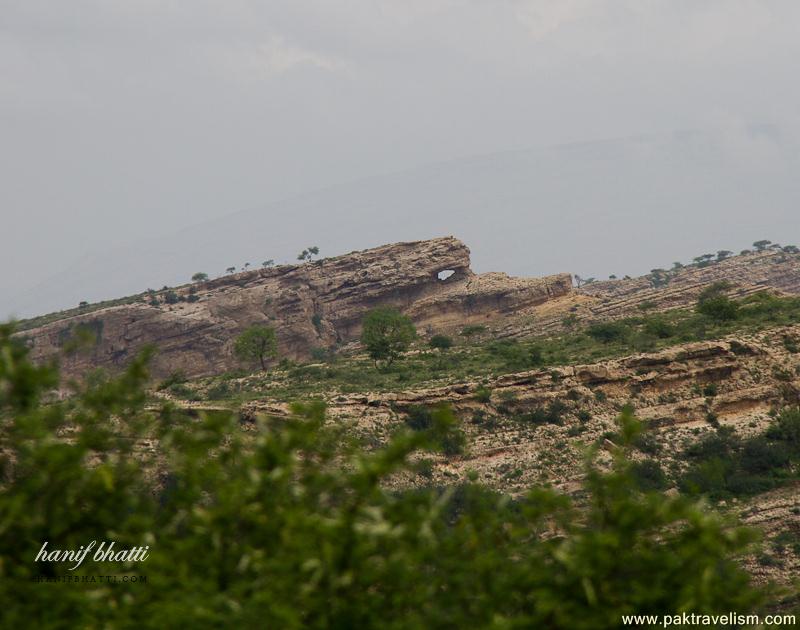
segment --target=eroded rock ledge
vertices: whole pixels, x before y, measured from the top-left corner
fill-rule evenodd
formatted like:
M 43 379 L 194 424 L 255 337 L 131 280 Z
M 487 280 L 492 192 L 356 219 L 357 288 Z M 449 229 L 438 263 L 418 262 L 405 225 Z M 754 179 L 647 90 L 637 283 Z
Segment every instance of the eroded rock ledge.
M 151 369 L 158 378 L 180 369 L 188 376 L 210 375 L 238 366 L 232 352 L 234 337 L 249 325 L 260 323 L 276 327 L 281 355 L 305 359 L 313 348 L 349 343 L 359 337 L 361 319 L 367 310 L 381 305 L 393 306 L 410 315 L 422 331 L 436 331 L 507 316 L 570 293 L 573 287 L 569 273 L 534 279 L 513 278 L 502 273 L 474 274 L 470 268 L 470 250 L 456 238 L 446 237 L 423 241 L 398 243 L 299 265 L 289 265 L 224 276 L 193 287 L 198 301 L 153 305 L 146 302 L 117 306 L 70 318 L 24 332 L 31 341 L 33 358 L 41 361 L 59 354 L 77 326 L 87 327 L 97 340 L 90 353 L 66 358 L 61 365 L 65 375 L 77 375 L 91 367 L 120 368 L 148 343 L 159 349 Z M 183 297 L 189 297 L 190 286 L 175 290 Z

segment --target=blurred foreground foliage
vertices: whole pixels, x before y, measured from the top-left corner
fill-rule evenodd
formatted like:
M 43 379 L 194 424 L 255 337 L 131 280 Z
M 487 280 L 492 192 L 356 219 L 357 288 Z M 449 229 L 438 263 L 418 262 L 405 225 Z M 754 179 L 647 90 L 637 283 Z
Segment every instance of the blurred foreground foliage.
M 2 485 L 0 491 L 0 614 L 3 628 L 178 628 L 616 628 L 623 613 L 747 612 L 762 605 L 764 592 L 753 587 L 735 559 L 751 547 L 753 533 L 730 523 L 701 504 L 655 492 L 640 492 L 626 452 L 642 427 L 629 411 L 620 418 L 621 441 L 606 472 L 589 462 L 580 505 L 549 489 L 535 489 L 516 501 L 471 482 L 456 487 L 398 491 L 387 481 L 412 466 L 414 452 L 439 449 L 457 423 L 447 407 L 436 409 L 424 430 L 404 430 L 378 451 L 366 452 L 324 422 L 324 404 L 315 402 L 294 406 L 292 419 L 259 421 L 257 431 L 243 432 L 234 413 L 206 413 L 194 418 L 169 406 L 153 411 L 144 409 L 147 355 L 135 360 L 121 377 L 90 377 L 67 401 L 43 401 L 57 381 L 55 368 L 34 367 L 8 326 L 0 328 L 0 419 L 2 423 Z M 75 575 L 145 574 L 147 583 L 37 583 L 33 576 L 68 576 L 70 563 L 37 563 L 33 561 L 44 540 L 51 549 L 77 549 L 93 540 L 115 540 L 117 548 L 150 545 L 151 555 L 145 563 L 96 563 L 87 558 Z

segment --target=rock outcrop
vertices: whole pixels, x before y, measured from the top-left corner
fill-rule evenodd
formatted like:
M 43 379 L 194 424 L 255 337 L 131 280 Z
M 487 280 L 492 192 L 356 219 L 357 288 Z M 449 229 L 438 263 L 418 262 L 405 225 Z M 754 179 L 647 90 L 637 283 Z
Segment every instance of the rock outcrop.
M 232 352 L 233 340 L 243 329 L 254 324 L 271 325 L 276 329 L 281 357 L 307 358 L 312 349 L 345 344 L 358 338 L 364 313 L 375 306 L 393 306 L 410 315 L 421 330 L 440 330 L 500 318 L 569 294 L 573 290 L 569 273 L 538 279 L 511 278 L 501 272 L 477 275 L 470 270 L 470 250 L 456 238 L 448 237 L 425 241 L 400 243 L 312 262 L 239 273 L 174 290 L 173 304 L 165 304 L 166 291 L 135 302 L 68 318 L 25 331 L 35 360 L 45 360 L 61 353 L 67 341 L 83 329 L 95 339 L 88 353 L 76 353 L 62 361 L 62 372 L 75 376 L 92 367 L 119 368 L 149 343 L 159 350 L 151 368 L 157 377 L 179 370 L 192 377 L 217 373 L 239 366 Z
M 564 318 L 569 317 L 576 322 L 605 321 L 678 308 L 690 308 L 695 305 L 701 292 L 713 283 L 723 281 L 728 284 L 727 294 L 734 299 L 740 299 L 755 293 L 766 291 L 779 295 L 800 295 L 800 254 L 773 250 L 733 256 L 718 262 L 708 263 L 702 266 L 690 265 L 667 271 L 657 270 L 653 273 L 639 277 L 595 282 L 576 289 L 567 298 L 551 302 L 531 311 L 528 317 L 509 320 L 495 331 L 497 336 L 525 337 L 534 334 L 551 333 L 562 329 Z

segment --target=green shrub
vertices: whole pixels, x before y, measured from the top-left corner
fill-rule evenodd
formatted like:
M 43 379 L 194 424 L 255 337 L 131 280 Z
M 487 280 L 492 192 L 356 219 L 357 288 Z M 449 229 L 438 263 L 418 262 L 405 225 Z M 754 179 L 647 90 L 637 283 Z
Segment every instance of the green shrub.
M 442 350 L 446 350 L 452 347 L 453 343 L 452 339 L 445 335 L 437 334 L 432 337 L 429 341 L 429 346 L 434 349 Z
M 182 383 L 176 383 L 169 386 L 166 390 L 173 395 L 188 401 L 197 401 L 202 400 L 202 397 L 194 390 Z
M 683 455 L 692 463 L 678 483 L 684 492 L 709 495 L 713 498 L 723 498 L 731 496 L 749 496 L 770 490 L 796 475 L 793 471 L 796 462 L 800 461 L 800 409 L 784 409 L 763 434 L 741 439 L 729 428 L 723 427 L 686 448 Z
M 704 386 L 702 390 L 702 394 L 707 397 L 713 397 L 717 396 L 718 392 L 718 387 L 716 383 L 709 383 Z
M 312 359 L 319 362 L 333 362 L 336 358 L 336 348 L 334 347 L 324 348 L 326 347 L 315 347 L 311 349 L 310 354 Z
M 225 382 L 221 382 L 210 387 L 207 392 L 207 398 L 210 400 L 222 400 L 228 398 L 231 394 L 231 390 L 229 385 Z
M 739 314 L 739 305 L 723 294 L 732 286 L 728 281 L 723 281 L 714 283 L 702 291 L 699 296 L 697 306 L 697 312 L 716 322 L 723 322 L 735 320 Z
M 492 390 L 482 385 L 475 389 L 475 391 L 473 396 L 476 401 L 482 403 L 489 403 L 491 399 Z
M 541 348 L 535 345 L 532 346 L 521 343 L 513 339 L 505 339 L 491 342 L 487 348 L 489 353 L 499 358 L 504 362 L 506 369 L 513 370 L 521 370 L 542 365 L 543 359 Z
M 413 405 L 408 408 L 405 424 L 416 431 L 421 431 L 429 429 L 433 423 L 433 419 L 431 411 L 429 408 L 423 405 Z
M 322 334 L 323 330 L 322 317 L 319 313 L 314 313 L 311 319 L 312 324 L 314 327 L 318 335 Z
M 666 339 L 675 335 L 676 331 L 675 327 L 664 319 L 653 317 L 646 320 L 643 327 L 644 332 L 659 339 Z
M 597 341 L 604 343 L 610 343 L 616 341 L 623 341 L 628 338 L 631 333 L 630 326 L 622 322 L 603 322 L 593 324 L 586 329 L 586 334 Z
M 725 296 L 720 296 L 707 299 L 698 304 L 697 311 L 715 321 L 722 322 L 735 320 L 739 314 L 739 308 L 737 304 Z
M 551 401 L 546 407 L 535 407 L 532 411 L 518 415 L 516 419 L 521 422 L 537 425 L 548 424 L 559 425 L 563 425 L 563 415 L 567 409 L 566 405 L 558 399 Z
M 162 391 L 171 387 L 176 384 L 185 383 L 187 379 L 185 373 L 181 370 L 176 370 L 171 372 L 169 376 L 158 384 L 157 389 L 158 391 Z
M 643 491 L 662 490 L 667 487 L 668 483 L 666 475 L 660 465 L 655 460 L 647 459 L 631 464 L 631 473 L 638 487 Z

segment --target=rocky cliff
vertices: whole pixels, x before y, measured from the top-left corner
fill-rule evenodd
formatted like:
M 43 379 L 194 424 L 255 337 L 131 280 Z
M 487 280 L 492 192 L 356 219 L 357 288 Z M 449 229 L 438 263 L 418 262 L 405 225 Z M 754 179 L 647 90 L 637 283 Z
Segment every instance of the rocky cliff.
M 448 237 L 425 241 L 400 243 L 312 262 L 244 272 L 177 289 L 166 304 L 167 291 L 144 297 L 139 301 L 78 315 L 25 331 L 35 360 L 45 360 L 61 353 L 66 344 L 82 329 L 94 339 L 90 351 L 66 357 L 61 365 L 66 375 L 76 375 L 91 367 L 119 368 L 148 343 L 159 348 L 151 370 L 159 378 L 179 369 L 189 376 L 209 375 L 239 366 L 232 352 L 233 340 L 243 329 L 254 324 L 270 325 L 276 328 L 281 356 L 304 359 L 312 349 L 345 344 L 358 338 L 361 320 L 366 311 L 377 306 L 393 306 L 410 315 L 422 331 L 432 331 L 502 318 L 568 294 L 573 290 L 569 273 L 537 279 L 512 278 L 500 273 L 476 275 L 470 269 L 470 250 L 456 238 Z

